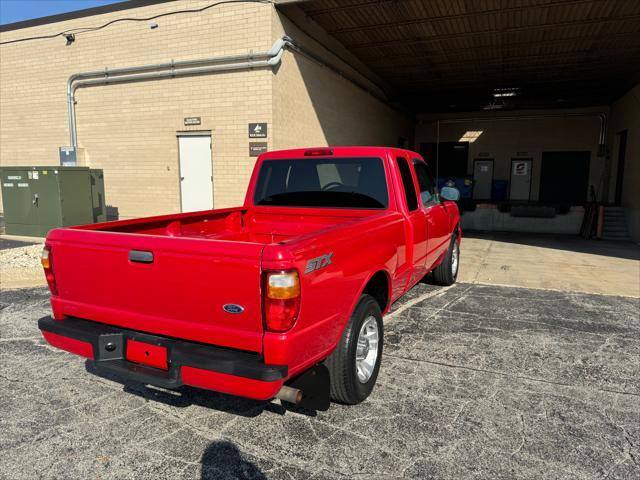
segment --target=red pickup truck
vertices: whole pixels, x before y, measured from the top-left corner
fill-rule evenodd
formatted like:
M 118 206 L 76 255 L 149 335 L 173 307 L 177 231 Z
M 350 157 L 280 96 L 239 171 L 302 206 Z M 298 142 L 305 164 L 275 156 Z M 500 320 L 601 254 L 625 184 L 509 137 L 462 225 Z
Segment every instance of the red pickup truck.
M 354 405 L 368 397 L 376 381 L 383 351 L 383 315 L 396 300 L 431 271 L 435 281 L 446 286 L 455 282 L 458 270 L 460 234 L 457 190 L 445 187 L 438 193 L 427 165 L 418 153 L 401 149 L 377 147 L 335 147 L 267 152 L 258 158 L 243 207 L 143 218 L 51 230 L 41 259 L 51 293 L 52 317 L 41 318 L 38 325 L 48 343 L 91 360 L 94 371 L 171 389 L 186 385 L 257 399 L 277 398 L 315 409 L 328 409 L 330 400 Z

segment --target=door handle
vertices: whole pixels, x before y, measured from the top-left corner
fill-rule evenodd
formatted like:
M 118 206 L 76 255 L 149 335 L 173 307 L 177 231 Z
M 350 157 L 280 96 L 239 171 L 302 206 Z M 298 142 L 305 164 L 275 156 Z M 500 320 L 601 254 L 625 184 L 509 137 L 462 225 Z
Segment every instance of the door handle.
M 180 178 L 181 181 L 184 181 L 184 177 L 182 175 Z
M 39 199 L 39 197 L 37 193 L 36 192 L 33 196 L 33 198 L 32 202 L 34 206 L 38 207 Z

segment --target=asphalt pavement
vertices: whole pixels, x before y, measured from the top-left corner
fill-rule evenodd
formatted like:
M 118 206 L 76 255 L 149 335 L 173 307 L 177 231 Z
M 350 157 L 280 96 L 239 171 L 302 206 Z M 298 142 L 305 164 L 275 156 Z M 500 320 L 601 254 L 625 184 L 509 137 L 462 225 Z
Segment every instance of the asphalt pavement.
M 465 284 L 444 288 L 421 284 L 402 299 L 385 319 L 385 348 L 379 381 L 369 400 L 358 406 L 333 405 L 326 413 L 285 407 L 275 402 L 258 402 L 185 387 L 175 393 L 93 375 L 83 359 L 49 347 L 41 339 L 35 322 L 50 311 L 45 287 L 0 292 L 0 479 L 243 478 L 247 479 L 432 478 L 469 478 L 640 479 L 640 304 L 637 298 Z

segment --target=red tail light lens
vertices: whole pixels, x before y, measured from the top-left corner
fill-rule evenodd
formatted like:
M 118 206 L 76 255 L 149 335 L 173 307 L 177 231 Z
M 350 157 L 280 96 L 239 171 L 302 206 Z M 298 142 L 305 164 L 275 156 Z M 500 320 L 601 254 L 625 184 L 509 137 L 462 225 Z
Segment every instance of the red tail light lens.
M 328 148 L 318 148 L 316 149 L 309 149 L 305 150 L 304 155 L 307 156 L 328 156 L 333 155 L 333 150 Z
M 284 332 L 290 330 L 294 325 L 298 315 L 300 306 L 300 281 L 297 271 L 282 271 L 278 272 L 266 272 L 265 277 L 264 300 L 265 318 L 266 330 L 274 332 Z
M 54 273 L 53 270 L 53 258 L 51 250 L 51 247 L 47 245 L 43 249 L 41 256 L 41 263 L 43 267 L 46 279 L 50 290 L 53 295 L 58 295 L 58 291 Z

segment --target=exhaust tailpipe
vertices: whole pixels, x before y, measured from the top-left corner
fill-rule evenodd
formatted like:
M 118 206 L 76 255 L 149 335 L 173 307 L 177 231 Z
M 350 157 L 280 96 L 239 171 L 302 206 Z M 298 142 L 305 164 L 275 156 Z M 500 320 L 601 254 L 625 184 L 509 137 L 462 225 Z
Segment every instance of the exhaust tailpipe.
M 276 394 L 276 398 L 297 405 L 301 403 L 303 397 L 303 393 L 301 390 L 284 385 Z

